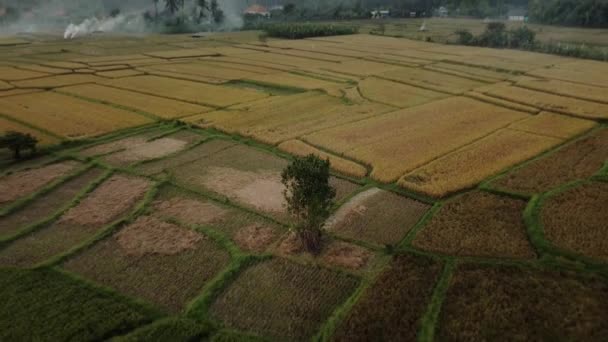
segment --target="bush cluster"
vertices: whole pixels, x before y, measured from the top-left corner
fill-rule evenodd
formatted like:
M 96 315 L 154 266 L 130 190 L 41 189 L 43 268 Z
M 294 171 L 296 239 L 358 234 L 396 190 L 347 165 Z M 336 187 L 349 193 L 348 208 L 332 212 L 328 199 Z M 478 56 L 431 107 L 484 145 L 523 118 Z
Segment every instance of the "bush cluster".
M 526 48 L 534 46 L 536 43 L 536 33 L 527 27 L 523 26 L 518 28 L 507 30 L 505 24 L 501 22 L 492 22 L 487 25 L 486 30 L 481 34 L 475 37 L 469 30 L 459 30 L 454 33 L 458 36 L 458 44 L 477 46 L 500 48 Z
M 354 34 L 358 32 L 358 28 L 354 26 L 310 23 L 274 23 L 263 25 L 262 28 L 269 37 L 283 38 L 288 39 L 302 39 L 312 37 L 318 37 Z

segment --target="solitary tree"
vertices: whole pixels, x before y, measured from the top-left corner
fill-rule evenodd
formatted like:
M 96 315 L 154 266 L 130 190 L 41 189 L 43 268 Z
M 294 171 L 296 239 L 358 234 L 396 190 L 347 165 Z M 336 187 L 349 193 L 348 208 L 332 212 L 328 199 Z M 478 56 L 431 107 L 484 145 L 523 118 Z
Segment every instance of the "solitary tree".
M 14 155 L 14 159 L 21 159 L 21 151 L 25 149 L 29 149 L 33 155 L 36 150 L 36 145 L 39 141 L 31 135 L 13 131 L 8 131 L 4 136 L 0 137 L 0 148 L 7 148 L 13 151 Z
M 331 207 L 336 194 L 335 189 L 329 185 L 329 172 L 330 164 L 328 160 L 323 160 L 312 154 L 306 157 L 296 158 L 282 173 L 282 182 L 285 186 L 284 194 L 289 212 L 298 218 L 299 221 L 296 227 L 298 235 L 304 246 L 310 251 L 314 253 L 319 253 L 324 222 L 329 216 Z

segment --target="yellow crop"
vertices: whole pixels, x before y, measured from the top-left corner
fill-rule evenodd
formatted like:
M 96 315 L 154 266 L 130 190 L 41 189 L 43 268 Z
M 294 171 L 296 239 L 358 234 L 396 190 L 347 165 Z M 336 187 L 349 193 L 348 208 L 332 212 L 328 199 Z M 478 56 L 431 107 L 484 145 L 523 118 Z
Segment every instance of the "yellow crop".
M 0 117 L 0 134 L 3 134 L 8 131 L 14 131 L 34 135 L 39 141 L 39 145 L 48 145 L 57 143 L 60 141 L 56 138 L 48 135 L 37 130 L 32 128 L 4 118 Z
M 481 86 L 485 85 L 486 83 L 481 82 L 459 77 L 428 70 L 417 68 L 409 68 L 405 67 L 380 74 L 379 76 L 386 79 L 422 87 L 450 94 L 457 95 Z
M 178 118 L 201 113 L 211 110 L 211 108 L 150 95 L 141 94 L 125 90 L 113 88 L 105 86 L 92 84 L 86 84 L 61 88 L 58 91 L 82 97 L 88 98 L 122 106 L 168 119 Z
M 400 83 L 369 77 L 359 82 L 358 88 L 362 96 L 367 99 L 373 101 L 383 103 L 402 108 L 414 106 L 425 103 L 448 96 L 448 95 Z
M 275 96 L 258 101 L 232 107 L 228 110 L 207 113 L 188 118 L 189 122 L 205 127 L 211 126 L 224 131 L 253 137 L 266 143 L 275 144 L 323 129 L 338 126 L 350 122 L 359 120 L 391 110 L 393 108 L 378 104 L 347 105 L 340 99 L 315 92 L 310 92 L 289 96 Z
M 154 76 L 136 76 L 105 81 L 104 83 L 116 87 L 153 95 L 157 95 L 169 98 L 206 105 L 208 104 L 221 107 L 232 105 L 238 103 L 244 103 L 267 97 L 268 95 L 259 91 L 212 85 L 188 81 Z
M 435 197 L 442 197 L 455 192 L 475 186 L 485 179 L 507 168 L 529 159 L 546 150 L 559 144 L 563 140 L 507 129 L 503 129 L 485 138 L 479 140 L 474 143 L 425 165 L 406 175 L 398 181 L 400 186 Z
M 372 177 L 380 181 L 391 182 L 396 180 L 405 173 L 423 165 L 428 162 L 457 148 L 470 143 L 510 123 L 526 118 L 527 114 L 461 97 L 453 97 L 378 116 L 318 132 L 304 137 L 304 140 L 313 144 L 344 155 L 373 167 Z
M 114 131 L 119 129 L 141 125 L 151 122 L 152 120 L 140 115 L 101 104 L 89 102 L 72 97 L 51 92 L 40 92 L 29 94 L 0 98 L 0 107 L 3 114 L 33 125 L 41 127 L 55 134 L 69 138 L 79 138 L 99 135 Z
M 510 127 L 510 128 L 533 133 L 549 136 L 557 138 L 568 139 L 583 133 L 598 125 L 594 121 L 566 116 L 558 114 L 544 112 L 528 119 L 514 123 Z
M 27 70 L 18 69 L 13 67 L 4 66 L 0 66 L 0 80 L 7 81 L 12 81 L 28 79 L 47 76 L 47 74 L 39 72 Z
M 490 87 L 484 90 L 485 94 L 508 100 L 525 104 L 551 111 L 578 116 L 586 118 L 595 118 L 597 119 L 608 118 L 608 104 L 602 104 L 543 92 L 531 90 L 513 86 L 499 85 L 494 87 Z
M 360 178 L 364 177 L 368 173 L 365 167 L 361 165 L 343 158 L 327 153 L 305 143 L 299 140 L 290 140 L 280 144 L 278 148 L 284 151 L 299 156 L 305 156 L 313 154 L 322 159 L 328 159 L 332 168 L 337 171 L 349 176 Z
M 608 104 L 608 89 L 583 84 L 554 80 L 525 80 L 517 83 L 518 86 L 522 87 L 554 94 L 578 98 L 591 101 L 604 103 Z
M 83 74 L 69 74 L 63 75 L 50 76 L 36 79 L 28 80 L 16 81 L 12 83 L 19 88 L 53 88 L 71 85 L 89 83 L 99 82 L 105 79 L 93 75 Z

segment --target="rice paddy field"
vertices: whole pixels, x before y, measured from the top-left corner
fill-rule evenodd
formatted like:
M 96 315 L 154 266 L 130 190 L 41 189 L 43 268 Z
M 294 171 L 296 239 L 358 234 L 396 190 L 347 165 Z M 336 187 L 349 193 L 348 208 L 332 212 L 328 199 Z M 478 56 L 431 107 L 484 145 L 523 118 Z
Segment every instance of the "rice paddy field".
M 118 36 L 99 34 L 67 41 L 47 34 L 0 38 L 0 133 L 12 130 L 32 134 L 40 140 L 37 154 L 15 163 L 9 150 L 0 150 L 0 341 L 116 340 L 121 341 L 344 341 L 542 340 L 607 341 L 608 333 L 608 64 L 520 51 L 465 47 L 365 34 L 297 40 L 259 39 L 259 32 L 215 33 L 198 39 L 187 35 Z M 331 183 L 337 194 L 318 255 L 305 251 L 293 231 L 294 219 L 286 210 L 281 172 L 293 157 L 313 154 L 331 162 Z

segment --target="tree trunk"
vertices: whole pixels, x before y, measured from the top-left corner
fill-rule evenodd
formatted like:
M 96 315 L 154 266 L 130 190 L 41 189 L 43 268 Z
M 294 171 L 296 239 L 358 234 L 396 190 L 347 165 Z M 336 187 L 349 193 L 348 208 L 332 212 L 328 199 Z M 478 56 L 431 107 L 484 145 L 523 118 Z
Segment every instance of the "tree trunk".
M 299 231 L 299 236 L 302 243 L 307 250 L 315 255 L 319 253 L 321 248 L 321 232 L 318 230 L 314 230 L 304 229 Z
M 20 149 L 21 148 L 14 148 L 14 159 L 19 159 L 21 158 Z

